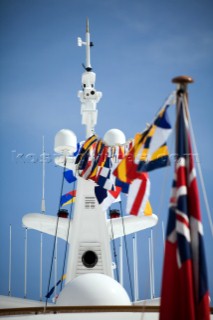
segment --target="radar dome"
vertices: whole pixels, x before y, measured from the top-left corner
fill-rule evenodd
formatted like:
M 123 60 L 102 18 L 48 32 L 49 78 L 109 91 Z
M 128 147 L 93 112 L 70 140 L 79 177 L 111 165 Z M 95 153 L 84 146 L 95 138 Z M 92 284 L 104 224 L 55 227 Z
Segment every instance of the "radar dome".
M 55 140 L 54 151 L 61 154 L 72 154 L 76 151 L 77 147 L 77 140 L 76 136 L 73 131 L 67 129 L 63 129 L 56 133 Z
M 124 144 L 126 142 L 126 138 L 124 134 L 121 130 L 117 129 L 110 129 L 110 130 L 106 132 L 103 139 L 106 144 L 110 146 L 118 145 L 120 144 Z
M 124 288 L 115 280 L 112 278 L 103 274 L 93 273 L 89 273 L 78 276 L 68 283 L 66 285 L 60 294 L 57 300 L 57 306 L 76 306 L 89 305 L 93 306 L 110 305 L 131 305 L 131 303 L 128 295 Z

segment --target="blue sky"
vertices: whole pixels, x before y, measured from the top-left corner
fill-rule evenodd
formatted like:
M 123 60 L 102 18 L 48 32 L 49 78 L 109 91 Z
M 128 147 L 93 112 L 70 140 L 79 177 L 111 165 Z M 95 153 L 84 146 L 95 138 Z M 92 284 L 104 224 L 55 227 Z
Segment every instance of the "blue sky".
M 55 133 L 62 128 L 72 129 L 80 141 L 84 139 L 86 129 L 81 125 L 80 106 L 76 92 L 80 90 L 82 69 L 81 64 L 85 59 L 85 51 L 77 46 L 77 36 L 84 37 L 86 16 L 90 18 L 91 39 L 95 45 L 92 49 L 92 65 L 97 75 L 96 88 L 104 94 L 98 106 L 99 116 L 96 131 L 101 138 L 108 129 L 116 127 L 124 131 L 127 138 L 133 137 L 135 133 L 144 129 L 146 123 L 152 120 L 157 110 L 175 87 L 171 82 L 171 78 L 183 74 L 191 75 L 196 81 L 189 88 L 189 103 L 205 182 L 211 209 L 213 204 L 211 195 L 213 171 L 212 164 L 212 125 L 213 41 L 212 0 L 164 0 L 160 1 L 148 0 L 135 0 L 131 1 L 115 0 L 102 1 L 94 0 L 0 0 L 0 101 L 1 177 L 0 272 L 0 294 L 8 294 L 8 253 L 9 225 L 12 224 L 13 236 L 12 294 L 23 298 L 24 242 L 24 233 L 21 223 L 22 216 L 29 212 L 40 212 L 42 178 L 40 157 L 42 145 L 42 136 L 45 136 L 46 151 L 50 156 L 46 168 L 46 212 L 53 215 L 57 212 L 62 169 L 55 167 L 53 147 Z M 160 170 L 150 175 L 152 186 L 151 202 L 154 210 L 159 217 L 159 226 L 154 229 L 155 254 L 156 295 L 159 295 L 162 259 L 162 248 L 161 221 L 167 219 L 167 211 L 173 168 Z M 29 268 L 28 285 L 29 297 L 35 299 L 39 297 L 38 284 L 39 234 L 32 230 L 29 234 Z M 149 298 L 148 267 L 148 238 L 151 231 L 145 231 L 141 236 L 140 273 L 140 298 Z M 203 201 L 201 196 L 208 271 L 213 270 L 213 242 Z M 45 235 L 44 290 L 46 290 L 52 247 L 52 238 Z M 209 284 L 213 296 L 213 278 L 209 271 Z M 61 251 L 59 258 L 63 256 L 63 243 L 60 243 Z M 161 197 L 165 200 L 161 206 Z M 32 281 L 32 273 L 36 280 Z M 165 185 L 165 192 L 161 191 Z

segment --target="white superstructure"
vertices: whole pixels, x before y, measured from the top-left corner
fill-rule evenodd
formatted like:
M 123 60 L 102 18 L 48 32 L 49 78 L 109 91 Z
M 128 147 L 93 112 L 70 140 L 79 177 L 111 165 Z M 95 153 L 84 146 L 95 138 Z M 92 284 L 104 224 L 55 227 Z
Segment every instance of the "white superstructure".
M 101 279 L 100 274 L 109 277 L 111 292 L 112 295 L 114 290 L 120 295 L 118 288 L 123 292 L 121 285 L 113 279 L 113 266 L 111 254 L 110 243 L 112 236 L 114 239 L 124 236 L 124 224 L 126 235 L 154 226 L 158 220 L 156 215 L 138 217 L 130 216 L 126 216 L 122 218 L 116 218 L 111 221 L 107 219 L 107 215 L 97 201 L 94 193 L 95 183 L 90 180 L 86 180 L 80 177 L 76 174 L 77 179 L 76 188 L 76 200 L 74 208 L 74 214 L 72 220 L 45 215 L 35 214 L 29 214 L 23 217 L 23 223 L 26 227 L 38 230 L 55 236 L 57 227 L 57 236 L 68 241 L 69 245 L 66 275 L 66 284 L 58 300 L 63 306 L 63 296 L 69 306 L 69 295 L 71 296 L 70 305 L 72 304 L 71 300 L 75 299 L 75 303 L 81 305 L 82 301 L 76 301 L 81 298 L 78 293 L 78 298 L 74 299 L 75 293 L 82 291 L 83 289 L 76 290 L 76 286 L 86 285 L 87 291 L 90 287 L 91 293 L 87 292 L 88 296 L 88 304 L 90 304 L 92 292 L 98 291 L 99 285 L 102 288 L 107 281 L 103 277 L 103 284 L 100 284 Z M 82 124 L 86 125 L 86 139 L 94 134 L 94 130 L 97 119 L 97 110 L 96 106 L 102 95 L 101 92 L 96 91 L 95 86 L 95 74 L 92 70 L 90 59 L 90 42 L 89 23 L 87 19 L 86 34 L 86 41 L 84 42 L 78 37 L 78 46 L 86 45 L 86 63 L 85 70 L 82 76 L 82 91 L 77 92 L 81 103 Z M 76 136 L 71 130 L 63 129 L 57 133 L 55 140 L 55 151 L 61 155 L 56 159 L 56 163 L 70 168 L 76 173 L 74 160 L 71 155 L 75 150 Z M 104 137 L 105 142 L 111 146 L 125 143 L 125 136 L 119 129 L 112 129 L 107 132 Z M 107 295 L 110 295 L 108 285 L 106 291 L 106 300 L 103 295 L 100 304 L 113 304 Z M 87 275 L 83 281 L 74 282 L 74 278 Z M 87 286 L 84 281 L 93 282 L 94 286 Z M 116 304 L 123 303 L 122 299 L 115 299 Z M 61 158 L 66 161 L 59 162 Z M 86 303 L 85 297 L 84 295 L 84 303 Z M 92 278 L 90 281 L 90 274 Z
M 77 175 L 74 153 L 76 151 L 77 139 L 76 135 L 69 129 L 62 129 L 56 134 L 54 151 L 60 155 L 56 159 L 56 163 L 63 167 L 72 169 L 77 179 L 76 184 L 76 201 L 74 207 L 74 213 L 71 219 L 67 218 L 57 217 L 51 215 L 36 213 L 29 213 L 23 217 L 23 224 L 26 228 L 35 230 L 55 236 L 68 242 L 68 252 L 65 285 L 58 297 L 56 305 L 60 306 L 103 305 L 131 305 L 130 299 L 127 293 L 121 284 L 114 279 L 114 273 L 113 269 L 117 267 L 112 260 L 110 243 L 112 239 L 123 237 L 125 235 L 131 234 L 156 225 L 158 220 L 156 215 L 135 217 L 131 216 L 118 217 L 113 219 L 108 219 L 107 214 L 97 200 L 95 194 L 94 189 L 96 185 L 93 181 L 85 179 Z M 89 24 L 87 19 L 86 32 L 86 38 L 85 42 L 78 38 L 78 46 L 86 45 L 86 61 L 85 70 L 82 76 L 82 90 L 77 93 L 81 103 L 82 124 L 86 125 L 86 139 L 94 134 L 98 113 L 97 108 L 97 104 L 102 96 L 102 92 L 96 91 L 95 86 L 96 75 L 92 70 L 90 59 L 90 46 L 92 45 L 90 41 Z M 111 147 L 115 145 L 123 145 L 126 141 L 125 135 L 119 129 L 110 129 L 105 135 L 103 139 L 106 144 Z

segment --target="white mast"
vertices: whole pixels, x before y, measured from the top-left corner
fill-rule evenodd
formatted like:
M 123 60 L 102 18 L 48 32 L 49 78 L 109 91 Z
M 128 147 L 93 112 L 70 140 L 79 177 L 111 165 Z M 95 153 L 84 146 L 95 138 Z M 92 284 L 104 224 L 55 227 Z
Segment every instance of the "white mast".
M 56 237 L 55 253 L 54 260 L 54 286 L 55 284 L 54 296 L 55 300 L 54 298 L 55 302 L 57 298 L 57 284 L 56 286 L 58 279 L 58 238 Z
M 92 70 L 90 59 L 90 48 L 93 44 L 90 42 L 89 21 L 87 18 L 86 25 L 86 41 L 82 41 L 82 39 L 78 36 L 78 46 L 86 45 L 86 60 L 85 71 L 82 75 L 82 91 L 78 91 L 78 97 L 80 98 L 81 106 L 82 124 L 86 125 L 86 138 L 87 138 L 94 134 L 95 128 L 97 121 L 98 111 L 96 108 L 96 106 L 102 96 L 101 92 L 96 91 L 95 86 L 96 74 Z
M 44 137 L 43 135 L 42 146 L 42 194 L 41 211 L 44 215 L 46 210 L 45 207 L 45 152 L 44 141 Z
M 119 270 L 120 268 L 120 274 L 119 281 L 120 279 L 120 283 L 123 287 L 123 237 L 120 237 L 119 252 L 120 266 Z
M 148 240 L 149 248 L 149 265 L 150 273 L 149 271 L 150 277 L 150 298 L 153 299 L 153 287 L 152 272 L 152 260 L 151 245 L 151 239 L 149 236 Z
M 11 269 L 12 265 L 12 227 L 10 224 L 9 235 L 10 235 L 9 240 L 9 277 L 8 281 L 9 279 L 8 288 L 9 286 L 8 291 L 8 296 L 11 296 L 11 271 L 12 267 Z
M 154 255 L 153 238 L 153 231 L 151 228 L 151 236 L 149 238 L 149 259 L 150 275 L 150 287 L 151 299 L 154 299 L 155 297 L 155 283 L 154 266 Z
M 43 263 L 43 234 L 41 231 L 40 236 L 40 301 L 42 301 L 42 286 L 43 280 L 42 271 L 43 267 L 42 269 Z
M 92 272 L 103 273 L 113 278 L 111 251 L 110 253 L 110 238 L 108 232 L 106 221 L 106 214 L 98 203 L 95 196 L 94 189 L 95 184 L 90 180 L 86 181 L 78 176 L 77 187 L 77 194 L 74 211 L 74 218 L 72 221 L 72 234 L 71 232 L 68 240 L 72 247 L 69 251 L 67 263 L 67 272 L 66 283 L 80 274 Z M 82 75 L 82 89 L 84 90 L 78 92 L 78 97 L 80 98 L 81 104 L 82 124 L 86 124 L 86 138 L 87 138 L 94 134 L 94 129 L 97 122 L 97 116 L 98 112 L 96 106 L 102 95 L 102 93 L 96 91 L 95 84 L 96 74 L 92 70 L 90 59 L 90 46 L 92 45 L 90 41 L 89 22 L 87 18 L 86 27 L 86 41 L 84 42 L 78 37 L 78 46 L 86 45 L 86 62 L 85 71 Z
M 133 260 L 134 276 L 134 299 L 136 302 L 139 298 L 139 294 L 138 281 L 138 263 L 137 246 L 137 233 L 135 233 L 133 237 Z
M 155 298 L 155 280 L 154 265 L 154 250 L 153 235 L 153 230 L 151 227 L 151 258 L 152 256 L 151 261 L 151 265 L 152 277 L 152 281 L 153 283 L 152 282 L 153 294 L 153 298 Z
M 44 141 L 44 137 L 43 135 L 42 144 L 42 196 L 41 209 L 41 213 L 44 214 L 45 214 L 46 209 L 45 206 L 45 152 Z M 42 295 L 43 277 L 43 234 L 41 231 L 40 236 L 40 301 L 42 301 Z
M 24 298 L 27 298 L 27 262 L 28 258 L 27 255 L 28 251 L 27 253 L 28 249 L 28 238 L 27 231 L 28 233 L 28 228 L 25 228 L 25 249 L 24 264 Z

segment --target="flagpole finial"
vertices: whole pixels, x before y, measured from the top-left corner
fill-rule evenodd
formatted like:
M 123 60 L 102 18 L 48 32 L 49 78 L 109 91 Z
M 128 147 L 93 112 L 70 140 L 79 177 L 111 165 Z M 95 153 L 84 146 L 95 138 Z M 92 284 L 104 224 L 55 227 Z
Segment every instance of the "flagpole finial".
M 172 79 L 172 83 L 174 83 L 182 85 L 188 85 L 186 84 L 192 83 L 194 82 L 193 78 L 189 76 L 183 75 L 184 76 L 179 76 Z
M 173 84 L 174 83 L 187 84 L 192 83 L 194 82 L 193 78 L 189 76 L 184 75 L 182 76 L 178 76 L 172 79 Z
M 188 84 L 190 84 L 194 82 L 193 78 L 189 76 L 184 75 L 182 76 L 178 76 L 172 79 L 172 83 L 175 83 L 177 86 L 177 96 L 178 96 L 180 92 L 185 93 L 188 100 L 187 88 Z

